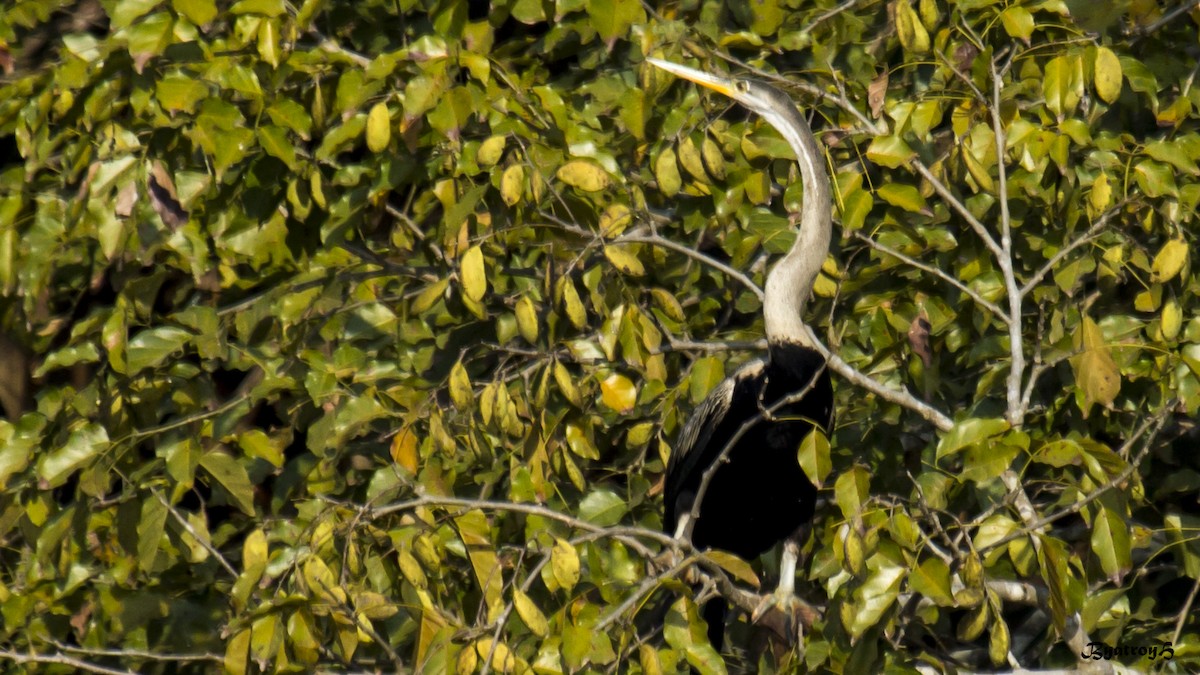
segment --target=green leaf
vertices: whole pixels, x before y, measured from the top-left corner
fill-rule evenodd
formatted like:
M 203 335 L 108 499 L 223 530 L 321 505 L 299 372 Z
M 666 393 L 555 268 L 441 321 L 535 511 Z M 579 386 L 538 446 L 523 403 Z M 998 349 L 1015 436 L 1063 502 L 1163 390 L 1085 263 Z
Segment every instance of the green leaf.
M 860 187 L 849 193 L 843 201 L 842 226 L 845 230 L 856 230 L 861 229 L 874 204 L 874 199 L 870 193 Z
M 253 489 L 245 468 L 233 457 L 220 450 L 212 450 L 201 456 L 199 463 L 227 492 L 235 505 L 248 516 L 254 517 L 256 513 L 253 501 Z
M 145 572 L 152 572 L 156 558 L 162 546 L 162 537 L 168 515 L 168 507 L 155 495 L 150 495 L 142 501 L 141 515 L 137 526 L 138 542 L 137 547 L 139 568 Z
M 156 366 L 183 347 L 192 337 L 191 333 L 184 329 L 172 326 L 161 326 L 141 331 L 129 341 L 126 347 L 126 359 L 128 371 L 131 375 L 143 369 Z
M 284 162 L 293 172 L 297 167 L 297 160 L 294 147 L 288 138 L 288 131 L 282 127 L 273 125 L 263 125 L 256 130 L 260 146 L 270 155 Z
M 671 647 L 684 654 L 688 663 L 703 675 L 722 675 L 727 673 L 725 663 L 719 654 L 708 641 L 706 633 L 706 625 L 700 615 L 694 602 L 686 597 L 681 597 L 670 608 L 664 626 L 664 637 Z
M 861 510 L 869 498 L 870 475 L 862 466 L 854 466 L 840 475 L 835 482 L 834 489 L 835 499 L 844 517 L 851 518 Z
M 641 3 L 636 0 L 587 0 L 586 8 L 592 26 L 603 40 L 610 45 L 616 40 L 624 37 L 632 25 L 644 22 L 646 17 Z
M 303 139 L 309 140 L 312 126 L 312 119 L 303 106 L 289 99 L 282 98 L 272 103 L 266 110 L 268 115 L 274 124 L 290 129 Z
M 866 581 L 853 592 L 853 600 L 842 607 L 842 618 L 848 632 L 852 638 L 860 637 L 878 624 L 897 599 L 902 582 L 907 575 L 907 569 L 903 566 L 892 562 L 883 556 L 878 554 L 869 560 L 867 566 L 870 572 Z
M 1065 55 L 1053 58 L 1046 66 L 1042 86 L 1047 108 L 1061 119 L 1073 113 L 1083 94 L 1082 59 L 1077 55 Z
M 217 16 L 218 11 L 214 0 L 172 0 L 172 7 L 179 13 L 198 26 L 203 26 L 210 23 Z
M 971 445 L 1000 434 L 1009 429 L 1008 421 L 998 418 L 967 418 L 956 423 L 954 427 L 939 441 L 936 456 L 938 460 L 955 453 Z
M 951 590 L 951 581 L 949 569 L 945 562 L 938 558 L 927 558 L 916 567 L 908 577 L 909 584 L 913 591 L 928 598 L 937 605 L 945 607 L 954 606 L 955 602 Z
M 868 160 L 885 167 L 895 169 L 907 163 L 916 153 L 898 136 L 881 136 L 873 139 L 867 151 Z
M 1094 86 L 1099 98 L 1107 103 L 1114 103 L 1120 95 L 1123 79 L 1122 63 L 1111 49 L 1102 46 L 1097 49 L 1094 67 Z
M 880 197 L 890 204 L 911 212 L 921 212 L 927 209 L 926 200 L 915 187 L 897 183 L 887 183 L 879 187 L 877 191 Z
M 709 392 L 724 380 L 725 376 L 723 361 L 715 357 L 709 356 L 697 360 L 693 365 L 689 381 L 690 385 L 691 401 L 696 405 L 702 402 Z
M 179 74 L 173 74 L 165 77 L 156 83 L 155 95 L 162 107 L 169 112 L 180 112 L 193 113 L 200 102 L 210 94 L 208 88 L 205 83 L 194 78 Z
M 256 43 L 258 52 L 263 62 L 268 64 L 273 68 L 278 68 L 281 58 L 279 41 L 280 39 L 278 21 L 268 18 L 260 21 L 258 30 Z
M 4 489 L 10 477 L 26 469 L 34 455 L 35 450 L 42 441 L 42 432 L 46 423 L 45 418 L 37 414 L 29 414 L 21 417 L 15 425 L 5 420 L 0 419 L 0 489 Z
M 798 452 L 798 462 L 811 482 L 820 489 L 832 469 L 829 441 L 824 433 L 819 429 L 814 429 L 803 439 Z
M 1011 37 L 1028 41 L 1035 27 L 1033 15 L 1025 8 L 1014 4 L 1001 13 L 1001 19 L 1006 31 Z
M 108 434 L 104 427 L 93 423 L 88 423 L 72 431 L 63 445 L 42 456 L 38 463 L 37 470 L 38 477 L 50 488 L 61 486 L 70 475 L 97 456 L 106 451 L 110 444 Z
M 567 541 L 557 537 L 551 553 L 551 570 L 554 578 L 560 587 L 569 592 L 578 582 L 580 578 L 580 560 L 574 547 Z
M 1099 561 L 1104 572 L 1114 584 L 1120 585 L 1122 578 L 1131 568 L 1131 543 L 1129 525 L 1121 515 L 1107 506 L 1101 506 L 1095 515 L 1092 529 L 1091 546 Z
M 579 515 L 584 520 L 599 526 L 606 527 L 618 524 L 629 508 L 624 500 L 613 492 L 608 490 L 600 489 L 590 492 L 581 502 L 579 508 Z

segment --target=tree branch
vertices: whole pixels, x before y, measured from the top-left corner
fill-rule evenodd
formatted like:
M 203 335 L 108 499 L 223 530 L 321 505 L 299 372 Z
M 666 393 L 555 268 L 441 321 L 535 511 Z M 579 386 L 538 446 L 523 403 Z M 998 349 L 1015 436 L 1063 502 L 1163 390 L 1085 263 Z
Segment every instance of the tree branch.
M 957 288 L 978 304 L 990 311 L 1003 321 L 1008 322 L 1010 317 L 997 305 L 993 303 L 957 279 L 942 270 L 914 259 L 886 245 L 876 241 L 858 231 L 850 231 L 849 235 L 865 243 L 872 248 L 876 250 L 896 258 L 909 265 L 941 279 Z
M 1132 200 L 1126 199 L 1104 213 L 1093 223 L 1083 235 L 1058 251 L 1022 286 L 1019 292 L 1021 296 L 1025 296 L 1070 253 L 1080 246 L 1094 239 L 1107 224 L 1109 220 L 1123 209 Z

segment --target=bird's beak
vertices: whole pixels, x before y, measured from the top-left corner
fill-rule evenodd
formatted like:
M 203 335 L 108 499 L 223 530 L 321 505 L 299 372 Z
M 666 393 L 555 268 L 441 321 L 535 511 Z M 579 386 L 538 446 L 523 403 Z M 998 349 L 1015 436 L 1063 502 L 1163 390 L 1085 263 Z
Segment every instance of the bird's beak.
M 739 99 L 738 93 L 730 80 L 709 74 L 696 69 L 655 58 L 647 57 L 646 61 L 659 68 L 668 71 L 676 76 L 704 86 L 736 100 Z

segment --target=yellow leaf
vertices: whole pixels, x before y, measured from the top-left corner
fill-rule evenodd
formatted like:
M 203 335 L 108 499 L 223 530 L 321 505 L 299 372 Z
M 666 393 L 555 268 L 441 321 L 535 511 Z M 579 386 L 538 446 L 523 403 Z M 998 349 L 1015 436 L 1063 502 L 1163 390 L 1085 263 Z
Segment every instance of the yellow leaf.
M 674 150 L 667 148 L 660 154 L 655 163 L 654 172 L 659 189 L 666 197 L 674 197 L 679 191 L 682 184 Z
M 644 267 L 638 257 L 625 246 L 619 245 L 612 245 L 605 248 L 606 257 L 621 271 L 632 276 L 642 276 L 645 272 Z
M 515 164 L 507 167 L 502 175 L 500 189 L 502 199 L 509 206 L 515 206 L 521 199 L 525 181 L 525 171 L 522 165 Z
M 1123 73 L 1121 64 L 1118 58 L 1112 50 L 1106 47 L 1100 47 L 1097 51 L 1094 68 L 1094 84 L 1098 96 L 1107 103 L 1114 103 L 1119 96 L 1122 88 Z
M 531 344 L 536 344 L 539 331 L 537 312 L 533 302 L 528 295 L 524 295 L 516 302 L 515 312 L 519 331 L 524 338 Z
M 427 579 L 421 566 L 417 559 L 407 550 L 401 548 L 398 552 L 398 561 L 401 572 L 407 581 L 414 586 L 420 588 L 425 588 L 427 585 Z
M 1188 245 L 1183 239 L 1173 239 L 1165 244 L 1155 257 L 1152 266 L 1151 281 L 1157 283 L 1167 282 L 1173 278 L 1184 268 L 1188 255 Z
M 1168 340 L 1174 340 L 1178 335 L 1182 325 L 1182 313 L 1178 303 L 1175 298 L 1171 298 L 1163 305 L 1161 316 L 1161 330 L 1164 338 Z
M 556 382 L 560 390 L 570 403 L 577 407 L 582 407 L 579 392 L 572 380 L 569 371 L 561 362 L 555 361 L 553 368 L 553 374 Z
M 260 21 L 257 34 L 257 47 L 259 54 L 263 61 L 269 64 L 274 68 L 278 67 L 280 59 L 279 46 L 279 28 L 275 19 L 264 18 Z
M 418 445 L 416 437 L 411 428 L 405 427 L 393 439 L 390 450 L 391 456 L 396 463 L 411 474 L 416 474 L 418 467 Z
M 702 154 L 704 165 L 712 176 L 717 180 L 724 180 L 726 175 L 724 156 L 718 144 L 712 139 L 706 136 L 702 145 Z
M 820 272 L 814 281 L 813 292 L 817 297 L 835 297 L 837 290 L 837 283 L 824 274 Z
M 556 537 L 556 542 L 551 552 L 551 570 L 554 578 L 562 589 L 570 591 L 580 579 L 580 560 L 574 547 L 568 541 Z
M 703 167 L 702 155 L 693 142 L 690 137 L 684 137 L 678 148 L 678 154 L 679 162 L 687 172 L 699 181 L 707 183 L 708 179 Z
M 1093 183 L 1091 191 L 1089 195 L 1089 203 L 1096 215 L 1103 212 L 1111 202 L 1112 189 L 1106 174 L 1102 173 L 1096 177 Z
M 391 135 L 391 125 L 390 116 L 387 106 L 384 102 L 378 102 L 369 111 L 366 128 L 366 136 L 368 148 L 373 152 L 377 153 L 386 149 L 390 143 Z
M 455 405 L 461 409 L 465 409 L 469 408 L 473 401 L 473 391 L 471 382 L 461 360 L 455 363 L 450 373 L 449 382 L 449 386 L 451 398 Z
M 617 373 L 612 373 L 601 382 L 601 401 L 609 408 L 619 413 L 627 413 L 632 410 L 636 403 L 637 395 L 637 388 L 628 378 Z
M 571 323 L 577 330 L 581 330 L 585 327 L 587 319 L 586 311 L 581 301 L 573 282 L 570 278 L 564 278 L 561 285 L 562 300 L 568 317 Z
M 761 583 L 750 564 L 744 560 L 730 553 L 718 550 L 708 550 L 704 556 L 738 579 L 756 588 L 760 587 Z
M 588 192 L 600 191 L 608 186 L 610 181 L 608 174 L 598 166 L 586 160 L 573 160 L 560 167 L 556 174 L 559 180 L 567 184 Z
M 1097 324 L 1089 317 L 1085 317 L 1076 343 L 1083 350 L 1081 355 L 1072 359 L 1077 385 L 1082 390 L 1084 401 L 1082 409 L 1085 417 L 1096 402 L 1106 407 L 1110 406 L 1119 392 L 1121 380 L 1119 371 L 1112 357 L 1109 349 Z
M 513 588 L 513 602 L 518 614 L 526 625 L 532 632 L 540 637 L 547 637 L 549 633 L 549 627 L 546 617 L 532 599 L 518 588 Z
M 930 50 L 930 39 L 927 31 L 910 2 L 896 2 L 895 22 L 898 36 L 904 49 L 915 54 L 924 54 Z
M 479 147 L 476 157 L 477 164 L 482 167 L 494 166 L 501 158 L 506 145 L 506 136 L 502 135 L 494 135 L 485 140 Z
M 245 574 L 249 574 L 253 571 L 255 577 L 260 577 L 268 561 L 268 545 L 266 537 L 261 529 L 256 529 L 246 537 L 243 546 L 243 558 L 242 563 Z
M 487 285 L 482 252 L 479 246 L 473 246 L 463 256 L 461 262 L 461 281 L 464 293 L 466 297 L 476 302 L 480 301 L 486 293 Z
M 603 237 L 613 237 L 618 235 L 623 232 L 632 220 L 632 218 L 629 207 L 623 204 L 615 203 L 605 209 L 601 215 L 599 221 L 599 228 Z

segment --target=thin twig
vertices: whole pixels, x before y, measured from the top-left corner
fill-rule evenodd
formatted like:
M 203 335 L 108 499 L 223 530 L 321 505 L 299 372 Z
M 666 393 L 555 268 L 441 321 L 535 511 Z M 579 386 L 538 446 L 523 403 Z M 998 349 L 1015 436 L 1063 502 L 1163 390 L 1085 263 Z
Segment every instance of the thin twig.
M 1175 628 L 1171 642 L 1173 644 L 1178 644 L 1187 621 L 1191 616 L 1191 609 L 1197 596 L 1198 591 L 1200 591 L 1200 579 L 1197 579 L 1194 583 L 1184 604 L 1177 617 Z
M 1088 228 L 1083 235 L 1058 251 L 1031 277 L 1025 283 L 1019 291 L 1021 296 L 1027 295 L 1048 274 L 1057 266 L 1059 262 L 1077 248 L 1094 239 L 1113 217 L 1117 214 L 1128 204 L 1130 200 L 1124 200 L 1103 214 Z
M 7 660 L 19 664 L 48 664 L 68 666 L 76 670 L 107 675 L 136 675 L 135 671 L 129 670 L 120 670 L 106 667 L 61 654 L 37 654 L 33 653 L 25 654 L 9 651 L 0 651 L 0 660 Z
M 224 569 L 235 579 L 239 578 L 239 573 L 210 542 L 197 531 L 156 489 L 153 494 L 168 511 L 180 526 L 217 560 Z
M 935 276 L 943 280 L 957 288 L 977 303 L 990 311 L 1003 321 L 1008 322 L 1010 317 L 997 305 L 993 303 L 957 279 L 937 267 L 925 264 L 873 239 L 858 231 L 850 231 L 850 235 L 876 250 L 898 259 L 908 265 Z

